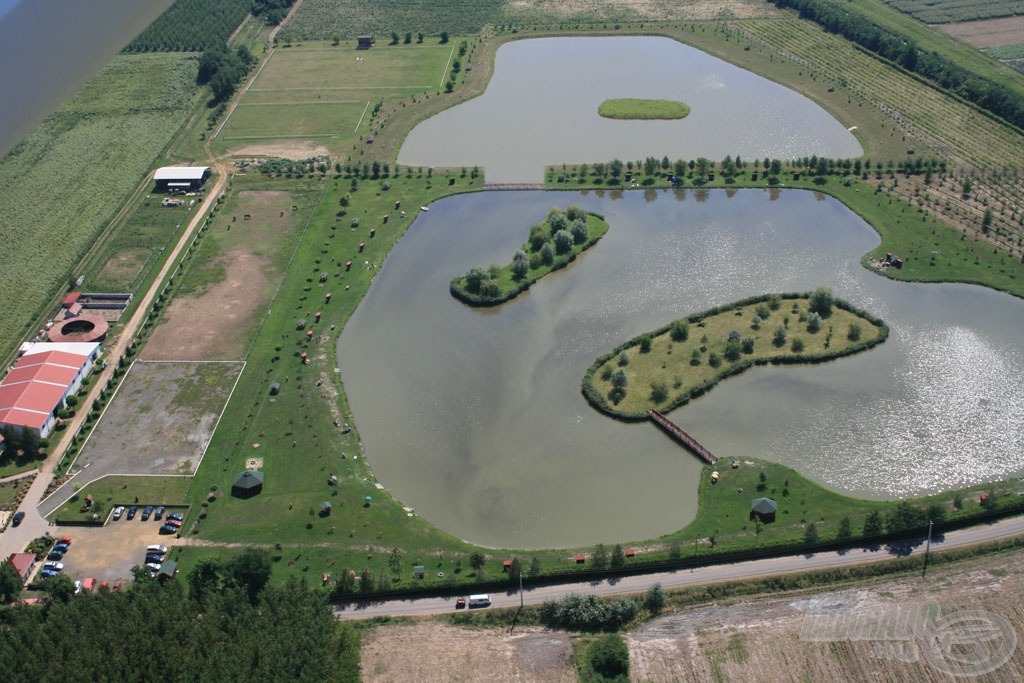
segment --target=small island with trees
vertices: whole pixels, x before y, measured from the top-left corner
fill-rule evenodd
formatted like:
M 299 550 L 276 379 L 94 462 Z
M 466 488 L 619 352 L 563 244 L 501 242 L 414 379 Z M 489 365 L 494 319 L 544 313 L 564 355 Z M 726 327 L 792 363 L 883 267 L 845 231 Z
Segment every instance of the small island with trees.
M 690 107 L 682 102 L 673 100 L 653 99 L 619 98 L 606 100 L 599 105 L 598 113 L 601 117 L 624 120 L 668 120 L 685 118 L 690 112 Z
M 640 421 L 647 418 L 650 410 L 669 411 L 707 393 L 714 385 L 755 365 L 820 363 L 868 349 L 884 341 L 889 329 L 883 321 L 836 298 L 828 288 L 819 288 L 810 293 L 765 294 L 696 314 L 630 340 L 597 359 L 589 368 L 583 380 L 583 393 L 594 408 L 619 419 Z
M 565 211 L 553 207 L 544 221 L 531 227 L 527 242 L 515 253 L 510 264 L 503 266 L 493 265 L 488 268 L 474 267 L 467 273 L 452 280 L 450 286 L 451 295 L 470 306 L 496 306 L 512 299 L 548 273 L 565 267 L 576 259 L 577 255 L 595 244 L 607 232 L 609 225 L 601 215 L 586 212 L 577 206 L 569 206 Z

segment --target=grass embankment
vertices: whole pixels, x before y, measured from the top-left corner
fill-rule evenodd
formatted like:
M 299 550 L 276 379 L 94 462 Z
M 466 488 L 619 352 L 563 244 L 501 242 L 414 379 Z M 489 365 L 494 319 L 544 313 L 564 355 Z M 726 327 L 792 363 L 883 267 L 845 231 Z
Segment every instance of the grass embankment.
M 49 516 L 58 524 L 68 521 L 75 522 L 87 522 L 92 520 L 95 513 L 103 521 L 115 506 L 138 504 L 141 508 L 147 505 L 160 506 L 180 506 L 184 504 L 185 494 L 191 483 L 191 477 L 165 476 L 115 476 L 106 477 L 90 484 L 78 491 L 62 506 Z M 83 508 L 86 495 L 92 495 L 94 502 L 90 509 Z
M 256 317 L 263 317 L 247 358 L 247 363 L 186 500 L 208 514 L 204 520 L 187 519 L 186 532 L 212 542 L 272 546 L 281 543 L 274 577 L 309 576 L 368 567 L 376 574 L 386 567 L 391 548 L 401 547 L 404 559 L 398 579 L 408 582 L 412 564 L 427 564 L 429 581 L 435 581 L 438 570 L 457 578 L 457 562 L 468 567 L 468 556 L 475 548 L 437 529 L 418 516 L 411 515 L 383 489 L 378 489 L 360 448 L 358 426 L 345 435 L 337 425 L 350 421 L 348 404 L 336 371 L 335 346 L 339 333 L 365 293 L 389 250 L 414 219 L 417 208 L 450 193 L 478 189 L 481 180 L 453 175 L 454 186 L 443 175 L 416 175 L 365 180 L 339 177 L 270 180 L 258 175 L 234 177 L 232 193 L 260 190 L 284 190 L 297 184 L 318 186 L 323 196 L 303 214 L 304 224 L 284 248 L 291 259 L 279 289 Z M 233 475 L 243 469 L 248 457 L 262 457 L 266 482 L 262 493 L 245 501 L 227 495 Z M 211 229 L 222 236 L 209 242 L 212 251 L 202 261 L 214 264 L 230 245 L 226 239 L 232 215 L 220 210 Z M 183 554 L 186 570 L 203 553 L 190 549 Z M 332 504 L 330 516 L 319 516 L 320 503 L 326 501 Z M 352 203 L 340 212 L 339 199 L 347 193 Z M 281 393 L 271 397 L 269 390 L 272 383 L 281 383 Z M 296 319 L 307 318 L 306 329 L 297 330 Z M 212 503 L 207 499 L 215 486 L 220 493 Z M 397 200 L 408 214 L 403 218 L 395 207 Z M 328 482 L 331 474 L 339 477 L 336 486 Z M 363 502 L 367 494 L 374 499 L 368 508 Z M 353 216 L 362 219 L 358 227 L 351 226 Z M 306 353 L 310 363 L 304 365 L 299 354 Z M 239 200 L 227 200 L 227 205 L 240 206 Z M 327 273 L 327 282 L 320 282 L 320 273 Z
M 515 298 L 547 274 L 566 267 L 576 260 L 577 256 L 597 243 L 610 227 L 600 215 L 585 212 L 573 205 L 564 212 L 556 208 L 551 210 L 546 220 L 531 227 L 530 238 L 516 254 L 512 262 L 502 267 L 492 266 L 488 269 L 474 268 L 465 275 L 451 280 L 450 291 L 454 297 L 471 306 L 495 306 Z M 560 231 L 566 235 L 559 237 Z
M 659 99 L 646 99 L 625 98 L 606 100 L 599 105 L 598 112 L 600 116 L 613 119 L 634 120 L 683 119 L 690 113 L 690 107 L 683 102 Z
M 585 374 L 583 390 L 592 405 L 603 412 L 628 419 L 644 419 L 652 408 L 667 411 L 685 404 L 709 391 L 719 382 L 756 365 L 818 363 L 865 350 L 883 341 L 889 329 L 879 320 L 840 301 L 826 307 L 817 305 L 810 294 L 782 294 L 761 296 L 693 315 L 632 339 L 597 360 Z

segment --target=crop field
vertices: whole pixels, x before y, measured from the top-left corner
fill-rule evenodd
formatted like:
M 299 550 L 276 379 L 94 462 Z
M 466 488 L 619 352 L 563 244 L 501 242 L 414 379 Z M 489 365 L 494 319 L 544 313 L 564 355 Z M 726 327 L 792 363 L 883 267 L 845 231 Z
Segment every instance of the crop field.
M 403 34 L 409 32 L 435 36 L 444 31 L 464 35 L 476 34 L 486 27 L 550 26 L 566 22 L 588 24 L 683 20 L 706 20 L 720 18 L 743 18 L 771 16 L 775 11 L 769 4 L 755 0 L 680 0 L 676 2 L 661 0 L 565 0 L 555 3 L 545 0 L 310 0 L 304 0 L 292 20 L 281 31 L 278 41 L 329 40 L 333 38 L 352 39 L 358 35 L 371 34 L 381 41 L 393 31 Z
M 943 32 L 978 48 L 993 48 L 1001 46 L 1016 46 L 1019 52 L 1024 41 L 1024 12 L 1021 16 L 959 23 L 943 25 L 938 28 Z M 1002 57 L 986 49 L 986 53 L 997 58 L 1008 58 L 1014 56 Z
M 944 24 L 1012 16 L 1024 14 L 1024 6 L 1017 0 L 883 0 L 889 5 L 927 24 Z
M 294 141 L 308 139 L 326 147 L 335 156 L 351 150 L 358 137 L 370 130 L 374 105 L 379 102 L 393 101 L 421 93 L 434 93 L 440 88 L 446 76 L 446 68 L 458 42 L 440 46 L 434 40 L 432 44 L 375 48 L 357 51 L 349 47 L 291 48 L 276 50 L 217 135 L 218 149 L 234 150 L 254 142 Z
M 123 203 L 182 124 L 193 101 L 196 61 L 191 55 L 125 55 L 116 58 L 0 162 L 0 185 L 3 189 L 0 217 L 3 240 L 0 264 L 0 349 L 10 349 L 28 332 L 46 304 L 67 283 L 72 270 L 98 234 Z
M 252 6 L 252 0 L 221 0 L 215 4 L 205 0 L 177 0 L 125 48 L 125 52 L 199 51 L 222 46 L 247 16 Z
M 1006 150 L 1021 149 L 1021 136 L 1012 129 L 993 120 L 971 107 L 921 83 L 908 75 L 890 67 L 835 35 L 826 33 L 814 25 L 795 18 L 777 20 L 757 20 L 734 25 L 753 41 L 767 46 L 802 64 L 821 79 L 846 87 L 867 106 L 874 106 L 889 116 L 894 126 L 890 134 L 902 136 L 907 146 L 926 145 L 959 164 L 981 168 L 1002 168 L 1007 162 Z

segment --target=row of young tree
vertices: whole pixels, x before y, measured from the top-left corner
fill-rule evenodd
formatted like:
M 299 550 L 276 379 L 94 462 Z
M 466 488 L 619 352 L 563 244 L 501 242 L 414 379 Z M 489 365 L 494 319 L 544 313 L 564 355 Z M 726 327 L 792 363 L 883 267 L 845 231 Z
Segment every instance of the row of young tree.
M 1018 127 L 1024 127 L 1024 96 L 956 62 L 939 52 L 919 49 L 912 38 L 893 29 L 881 26 L 867 14 L 861 14 L 855 4 L 833 0 L 769 0 L 778 7 L 795 9 L 801 17 L 816 22 L 829 32 L 836 33 L 868 50 L 921 76 L 938 86 L 956 94 Z
M 204 588 L 187 590 L 179 579 L 161 583 L 143 573 L 125 590 L 63 595 L 42 607 L 0 607 L 0 662 L 4 662 L 4 679 L 17 683 L 77 680 L 139 682 L 155 680 L 182 681 L 325 681 L 354 682 L 359 680 L 359 636 L 352 626 L 335 620 L 323 593 L 292 580 L 280 586 L 266 585 L 262 572 L 268 561 L 259 551 L 250 551 L 225 563 L 204 563 L 196 568 Z
M 220 0 L 214 3 L 207 0 L 176 0 L 169 8 L 144 30 L 125 48 L 124 52 L 199 52 L 210 49 L 221 48 L 226 45 L 229 38 L 253 8 L 253 0 Z

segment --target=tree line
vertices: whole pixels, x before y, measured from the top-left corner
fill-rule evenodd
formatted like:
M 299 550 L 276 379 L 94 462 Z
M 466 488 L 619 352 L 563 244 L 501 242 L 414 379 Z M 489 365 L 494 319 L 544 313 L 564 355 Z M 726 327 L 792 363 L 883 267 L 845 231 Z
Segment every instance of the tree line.
M 43 607 L 0 606 L 0 662 L 4 662 L 4 677 L 13 683 L 77 680 L 138 682 L 151 681 L 359 681 L 359 636 L 351 625 L 335 621 L 324 594 L 294 580 L 273 587 L 265 584 L 264 569 L 269 577 L 269 564 L 263 552 L 249 551 L 227 562 L 203 562 L 193 571 L 201 588 L 188 590 L 180 579 L 159 583 L 143 571 L 132 586 L 118 592 L 102 588 L 93 593 L 64 592 Z
M 829 32 L 838 34 L 877 55 L 897 64 L 938 86 L 954 93 L 1018 127 L 1024 128 L 1024 97 L 987 77 L 954 62 L 947 56 L 934 51 L 920 50 L 911 38 L 890 28 L 879 26 L 868 17 L 858 13 L 854 4 L 832 0 L 768 0 L 780 8 L 793 8 L 803 18 L 813 21 Z

